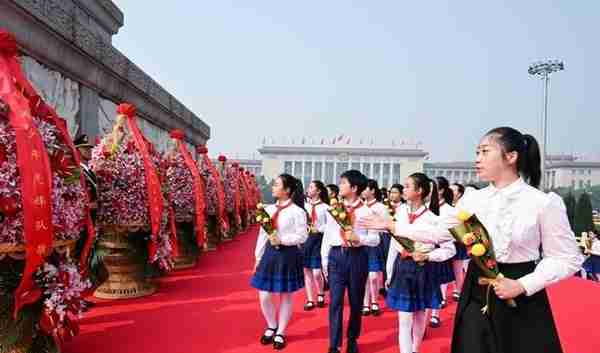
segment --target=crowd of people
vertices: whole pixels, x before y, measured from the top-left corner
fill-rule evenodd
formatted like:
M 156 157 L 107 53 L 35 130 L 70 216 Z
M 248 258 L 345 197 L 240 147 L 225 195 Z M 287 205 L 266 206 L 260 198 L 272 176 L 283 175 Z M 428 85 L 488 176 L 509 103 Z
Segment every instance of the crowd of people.
M 348 170 L 340 175 L 339 185 L 327 185 L 317 180 L 311 182 L 305 192 L 301 181 L 288 174 L 282 174 L 275 181 L 272 190 L 276 203 L 264 209 L 271 216 L 274 232 L 260 231 L 255 248 L 255 266 L 251 285 L 258 290 L 260 305 L 267 326 L 259 341 L 279 351 L 287 346 L 286 331 L 293 314 L 292 295 L 304 287 L 305 293 L 304 310 L 310 311 L 328 307 L 329 337 L 328 353 L 338 353 L 343 345 L 343 309 L 346 292 L 350 306 L 346 350 L 350 353 L 358 352 L 363 316 L 381 316 L 380 297 L 385 298 L 385 307 L 398 313 L 398 340 L 400 353 L 419 353 L 427 325 L 433 328 L 440 327 L 440 313 L 447 305 L 448 285 L 452 283 L 451 299 L 458 302 L 452 339 L 452 353 L 562 352 L 545 288 L 574 274 L 581 269 L 584 258 L 569 224 L 564 203 L 557 194 L 540 192 L 540 152 L 535 139 L 507 126 L 488 131 L 477 146 L 476 167 L 479 177 L 490 185 L 480 190 L 473 186 L 452 185 L 443 177 L 431 178 L 422 173 L 410 174 L 403 183 L 384 190 L 358 170 Z M 450 229 L 458 224 L 462 212 L 475 213 L 489 233 L 499 273 L 498 277 L 484 285 L 480 279 L 484 276 L 469 246 L 451 234 Z M 597 254 L 587 260 L 597 266 Z M 274 295 L 280 296 L 280 307 L 275 306 Z M 600 245 L 595 240 L 590 253 Z M 345 208 L 338 213 L 341 202 Z

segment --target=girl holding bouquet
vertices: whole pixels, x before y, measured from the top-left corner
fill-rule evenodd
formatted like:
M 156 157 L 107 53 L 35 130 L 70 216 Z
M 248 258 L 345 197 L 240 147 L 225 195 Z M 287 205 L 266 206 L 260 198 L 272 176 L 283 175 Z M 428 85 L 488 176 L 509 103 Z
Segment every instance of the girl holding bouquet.
M 364 317 L 372 314 L 378 317 L 381 313 L 377 299 L 382 280 L 381 281 L 384 264 L 384 254 L 380 245 L 382 241 L 376 246 L 367 246 L 368 258 L 368 269 L 369 273 L 365 293 L 362 313 Z M 382 195 L 376 180 L 369 179 L 366 188 L 362 193 L 366 206 L 374 213 L 385 218 L 391 218 L 387 209 L 382 202 Z
M 458 292 L 456 288 L 460 285 L 462 289 L 462 283 L 464 280 L 464 275 L 460 266 L 460 269 L 453 268 L 454 263 L 453 259 L 457 256 L 456 255 L 446 261 L 434 264 L 437 268 L 440 282 L 440 288 L 442 295 L 441 309 L 446 306 L 446 296 L 448 284 L 455 281 L 456 284 L 455 289 L 456 298 L 458 298 Z M 455 218 L 458 213 L 452 205 L 454 196 L 448 181 L 445 177 L 437 176 L 434 181 L 437 185 L 439 201 L 439 216 L 444 217 L 451 217 Z M 440 308 L 432 310 L 430 321 L 430 327 L 435 328 L 439 327 L 441 325 L 440 316 Z M 458 254 L 458 249 L 455 245 L 457 254 Z
M 438 275 L 433 263 L 445 261 L 453 256 L 455 251 L 451 236 L 445 227 L 440 226 L 440 219 L 436 214 L 439 210 L 439 205 L 437 188 L 424 173 L 415 173 L 408 177 L 404 186 L 404 196 L 411 207 L 399 207 L 396 216 L 397 223 L 378 216 L 367 217 L 359 221 L 362 226 L 379 229 L 386 228 L 393 231 L 395 224 L 415 228 L 417 232 L 428 234 L 428 243 L 414 242 L 412 252 L 400 245 L 396 240 L 392 240 L 387 261 L 387 271 L 390 277 L 385 281 L 388 288 L 386 303 L 389 308 L 398 311 L 399 325 L 399 345 L 401 353 L 409 353 L 418 352 L 424 335 L 427 323 L 426 310 L 438 308 L 442 300 Z M 431 191 L 431 197 L 430 208 L 427 209 L 425 200 Z M 406 236 L 404 232 L 396 232 L 397 235 Z M 441 244 L 436 248 L 436 243 Z
M 272 195 L 277 200 L 276 204 L 266 207 L 265 211 L 270 215 L 272 227 L 275 231 L 268 235 L 262 227 L 259 233 L 255 250 L 255 272 L 250 284 L 259 291 L 260 306 L 268 327 L 259 341 L 264 345 L 272 344 L 277 351 L 286 347 L 285 331 L 291 318 L 293 306 L 292 299 L 292 293 L 304 287 L 302 255 L 298 246 L 306 241 L 308 234 L 307 215 L 304 209 L 304 194 L 301 182 L 289 174 L 282 174 L 276 180 L 272 188 Z M 272 298 L 273 293 L 279 293 L 280 297 L 279 316 Z
M 307 299 L 304 309 L 307 311 L 315 309 L 314 294 L 314 287 L 316 286 L 318 292 L 317 297 L 317 306 L 321 308 L 325 307 L 324 286 L 324 278 L 322 272 L 321 254 L 320 254 L 324 231 L 327 223 L 327 212 L 329 205 L 329 200 L 328 191 L 325 186 L 321 181 L 312 181 L 309 186 L 307 191 L 309 202 L 305 207 L 309 217 L 309 236 L 303 246 L 304 272 L 305 284 Z

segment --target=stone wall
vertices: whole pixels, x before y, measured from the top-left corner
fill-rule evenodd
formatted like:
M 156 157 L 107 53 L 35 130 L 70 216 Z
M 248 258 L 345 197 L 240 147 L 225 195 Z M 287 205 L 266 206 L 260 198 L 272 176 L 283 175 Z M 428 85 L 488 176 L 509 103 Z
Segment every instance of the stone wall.
M 107 100 L 117 103 L 125 101 L 137 105 L 140 117 L 158 128 L 166 131 L 176 128 L 185 131 L 187 141 L 193 145 L 204 144 L 210 138 L 210 128 L 193 113 L 124 55 L 111 45 L 111 38 L 123 24 L 123 14 L 110 0 L 10 0 L 0 2 L 0 27 L 14 33 L 22 51 L 49 70 L 57 71 L 66 79 L 77 82 L 80 88 L 80 108 L 75 123 L 81 132 L 86 133 L 93 138 L 101 133 L 98 114 L 100 101 Z

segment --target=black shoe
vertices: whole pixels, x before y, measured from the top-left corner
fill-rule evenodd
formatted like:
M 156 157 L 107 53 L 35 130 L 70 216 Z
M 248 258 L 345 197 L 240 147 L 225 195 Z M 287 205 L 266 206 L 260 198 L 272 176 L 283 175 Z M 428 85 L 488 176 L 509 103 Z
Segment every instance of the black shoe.
M 268 345 L 273 343 L 273 340 L 274 336 L 275 335 L 273 335 L 267 336 L 267 332 L 271 331 L 274 334 L 276 333 L 277 332 L 277 328 L 267 328 L 265 332 L 261 338 L 260 339 L 260 343 L 263 345 Z
M 335 348 L 330 348 L 328 351 L 328 353 L 340 353 L 339 349 Z
M 437 328 L 440 327 L 441 323 L 439 318 L 435 316 L 432 316 L 430 320 L 430 322 L 429 326 L 433 328 Z
M 363 306 L 362 312 L 362 316 L 369 316 L 371 315 L 371 311 L 369 307 L 370 306 Z
M 358 346 L 357 342 L 355 341 L 349 341 L 348 344 L 347 349 L 347 353 L 359 353 Z
M 325 306 L 325 299 L 324 294 L 318 294 L 317 299 L 317 307 L 322 308 L 326 307 Z
M 381 315 L 381 311 L 379 306 L 378 303 L 372 303 L 370 309 L 373 316 L 379 316 Z
M 458 302 L 460 299 L 460 295 L 459 293 L 455 291 L 454 293 L 453 291 L 453 298 L 455 302 Z
M 273 348 L 276 350 L 281 350 L 285 348 L 286 346 L 286 341 L 284 336 L 280 334 L 278 334 L 274 336 L 273 343 Z M 281 340 L 275 340 L 275 338 L 279 338 Z
M 315 305 L 313 301 L 307 301 L 304 306 L 304 310 L 306 311 L 310 311 L 314 309 L 315 309 Z
M 442 300 L 441 304 L 441 308 L 445 308 L 447 306 L 447 302 L 444 298 L 444 300 Z

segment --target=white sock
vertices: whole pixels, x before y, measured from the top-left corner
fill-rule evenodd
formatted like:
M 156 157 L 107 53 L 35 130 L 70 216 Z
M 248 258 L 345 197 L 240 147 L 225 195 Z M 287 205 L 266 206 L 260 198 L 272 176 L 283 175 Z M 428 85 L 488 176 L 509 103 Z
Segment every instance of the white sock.
M 259 299 L 262 312 L 265 319 L 268 327 L 273 329 L 277 328 L 276 312 L 276 308 L 273 302 L 271 293 L 264 291 L 259 291 Z M 267 335 L 271 335 L 273 332 L 267 332 Z
M 425 311 L 424 310 L 418 311 L 414 313 L 414 319 L 412 333 L 412 352 L 418 352 L 423 339 L 426 327 L 426 320 L 427 316 Z
M 313 269 L 312 272 L 315 283 L 316 281 L 317 286 L 318 294 L 323 294 L 324 292 L 324 279 L 322 273 L 323 272 L 319 269 Z
M 465 268 L 464 262 L 466 261 L 462 260 L 456 260 L 452 262 L 453 270 L 455 277 L 455 292 L 459 293 L 459 295 L 462 291 L 463 286 L 465 277 L 464 266 Z
M 442 294 L 442 298 L 445 302 L 446 299 L 446 296 L 448 284 L 447 283 L 445 284 L 441 284 L 440 287 Z
M 370 294 L 371 298 L 370 299 L 371 303 L 376 303 L 377 301 L 379 288 L 378 284 L 379 278 L 379 273 L 377 272 L 370 272 L 369 275 L 368 282 L 370 282 Z
M 284 334 L 292 315 L 293 309 L 292 293 L 281 293 L 280 296 L 279 324 L 278 327 L 277 334 L 285 335 Z
M 400 353 L 413 353 L 413 340 L 412 336 L 413 324 L 413 313 L 407 312 L 398 312 L 399 324 L 399 334 L 398 332 L 399 340 L 399 349 Z
M 313 273 L 311 269 L 305 268 L 304 269 L 305 286 L 307 301 L 311 301 L 314 302 L 313 283 Z
M 370 303 L 370 282 L 368 279 L 366 282 L 365 296 L 364 294 L 363 306 L 368 307 L 369 307 Z

